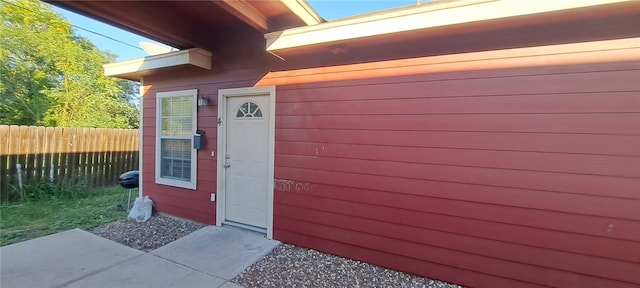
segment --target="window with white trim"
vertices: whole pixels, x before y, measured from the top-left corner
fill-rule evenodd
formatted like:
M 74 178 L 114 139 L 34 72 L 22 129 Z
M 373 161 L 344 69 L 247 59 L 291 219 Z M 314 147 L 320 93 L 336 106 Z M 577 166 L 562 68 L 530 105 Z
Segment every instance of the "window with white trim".
M 196 130 L 197 124 L 196 105 L 197 89 L 180 91 L 162 92 L 157 93 L 156 108 L 157 112 L 156 123 L 157 127 L 156 136 L 156 183 L 161 184 L 193 189 L 196 187 L 196 151 L 193 147 L 193 136 Z

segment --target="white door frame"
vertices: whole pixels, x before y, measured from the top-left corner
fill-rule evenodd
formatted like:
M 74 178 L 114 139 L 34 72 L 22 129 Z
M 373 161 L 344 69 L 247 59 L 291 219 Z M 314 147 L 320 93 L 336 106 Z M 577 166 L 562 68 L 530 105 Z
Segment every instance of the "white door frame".
M 266 86 L 262 87 L 256 87 L 225 89 L 218 90 L 218 121 L 219 125 L 217 131 L 217 173 L 216 226 L 221 226 L 225 217 L 225 180 L 224 155 L 226 155 L 226 133 L 227 125 L 226 121 L 227 101 L 229 97 L 256 96 L 269 96 L 268 134 L 268 157 L 267 168 L 268 166 L 267 185 L 267 238 L 272 240 L 273 236 L 273 224 L 274 178 L 275 128 L 275 86 Z

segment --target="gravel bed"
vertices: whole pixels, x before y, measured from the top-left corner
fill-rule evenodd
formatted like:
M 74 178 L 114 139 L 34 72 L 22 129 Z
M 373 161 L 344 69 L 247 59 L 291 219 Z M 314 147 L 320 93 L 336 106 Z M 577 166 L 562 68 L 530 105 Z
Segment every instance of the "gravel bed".
M 160 215 L 155 215 L 145 222 L 137 222 L 134 220 L 126 220 L 105 224 L 88 231 L 94 234 L 142 251 L 147 252 L 154 250 L 176 240 L 204 227 L 204 225 L 196 223 Z
M 421 277 L 392 270 L 369 264 L 287 244 L 280 244 L 277 248 L 236 277 L 231 281 L 248 288 L 255 288 L 314 287 L 389 287 L 398 288 L 402 287 L 455 288 L 463 287 L 457 285 Z M 155 215 L 145 222 L 137 222 L 133 220 L 125 220 L 106 224 L 88 231 L 97 235 L 136 249 L 146 252 L 154 250 L 189 234 L 205 226 L 205 225 L 160 215 Z
M 248 288 L 287 287 L 403 287 L 457 288 L 461 286 L 408 274 L 357 261 L 323 253 L 317 251 L 286 244 L 281 244 L 261 260 L 255 263 L 231 281 Z

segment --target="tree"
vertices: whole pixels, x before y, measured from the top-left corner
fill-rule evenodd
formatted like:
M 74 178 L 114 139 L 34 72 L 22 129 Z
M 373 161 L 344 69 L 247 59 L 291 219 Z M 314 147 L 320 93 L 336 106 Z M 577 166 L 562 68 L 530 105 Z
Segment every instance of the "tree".
M 36 0 L 20 0 L 5 2 L 0 2 L 0 17 L 2 25 L 0 32 L 0 124 L 36 125 L 74 127 L 131 128 L 138 126 L 138 110 L 130 101 L 132 95 L 136 94 L 137 84 L 127 81 L 110 78 L 103 75 L 102 65 L 116 60 L 114 55 L 101 51 L 85 38 L 76 34 L 71 24 L 51 9 L 49 5 Z

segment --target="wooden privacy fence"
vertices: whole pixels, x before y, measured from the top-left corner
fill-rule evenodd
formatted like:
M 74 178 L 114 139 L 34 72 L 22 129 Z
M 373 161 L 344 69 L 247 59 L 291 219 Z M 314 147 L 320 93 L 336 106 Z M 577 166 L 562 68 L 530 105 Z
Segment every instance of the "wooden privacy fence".
M 138 151 L 139 135 L 137 129 L 70 128 L 55 127 L 13 126 L 0 125 L 0 189 L 3 199 L 12 187 L 17 187 L 19 178 L 25 183 L 40 179 L 52 180 L 57 182 L 64 181 L 83 182 L 92 187 L 100 187 L 116 185 L 119 175 L 127 171 L 138 169 Z

